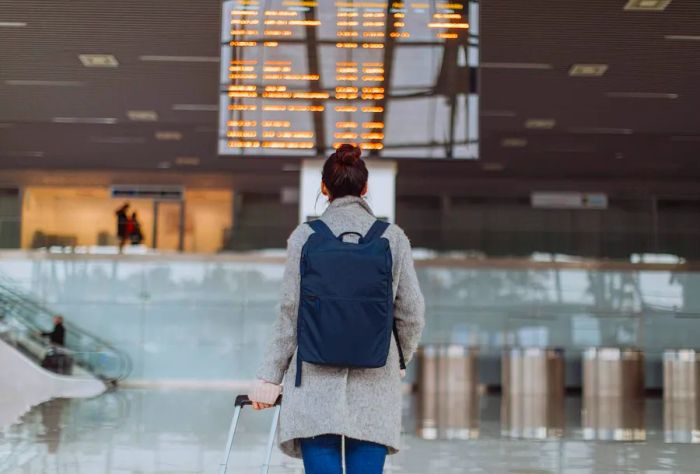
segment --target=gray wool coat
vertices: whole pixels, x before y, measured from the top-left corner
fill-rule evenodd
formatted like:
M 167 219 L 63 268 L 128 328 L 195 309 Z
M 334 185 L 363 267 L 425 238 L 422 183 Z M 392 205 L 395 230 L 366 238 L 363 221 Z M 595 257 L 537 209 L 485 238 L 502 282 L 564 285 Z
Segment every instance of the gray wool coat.
M 313 230 L 307 225 L 301 224 L 293 231 L 288 240 L 287 261 L 282 284 L 281 311 L 274 324 L 266 355 L 256 375 L 261 379 L 284 386 L 278 438 L 281 451 L 293 457 L 301 457 L 298 439 L 325 434 L 336 434 L 386 445 L 390 454 L 397 453 L 400 444 L 402 397 L 398 351 L 392 336 L 388 359 L 385 367 L 370 369 L 342 368 L 316 365 L 303 362 L 303 380 L 300 387 L 294 387 L 296 360 L 296 333 L 300 286 L 300 258 L 302 247 Z M 416 349 L 424 326 L 424 302 L 414 267 L 409 240 L 398 226 L 390 225 L 383 235 L 389 240 L 393 261 L 394 314 L 404 355 L 408 363 Z M 335 235 L 349 231 L 366 233 L 376 219 L 364 198 L 348 196 L 333 200 L 321 217 Z M 354 236 L 349 235 L 345 237 L 349 242 Z

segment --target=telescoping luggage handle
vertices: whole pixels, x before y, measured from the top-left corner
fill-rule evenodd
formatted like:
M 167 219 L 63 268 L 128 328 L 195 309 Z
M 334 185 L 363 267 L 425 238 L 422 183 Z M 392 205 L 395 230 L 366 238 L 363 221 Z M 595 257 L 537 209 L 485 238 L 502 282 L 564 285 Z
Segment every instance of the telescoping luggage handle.
M 238 395 L 235 399 L 235 406 L 233 418 L 230 427 L 223 461 L 220 465 L 219 473 L 223 474 L 227 473 L 229 459 L 241 410 L 246 406 L 252 405 L 252 402 L 247 395 Z M 281 405 L 282 395 L 280 395 L 275 402 L 274 407 L 273 419 L 270 430 L 267 445 L 265 461 L 261 468 L 261 474 L 268 474 L 272 450 L 274 446 L 275 437 Z

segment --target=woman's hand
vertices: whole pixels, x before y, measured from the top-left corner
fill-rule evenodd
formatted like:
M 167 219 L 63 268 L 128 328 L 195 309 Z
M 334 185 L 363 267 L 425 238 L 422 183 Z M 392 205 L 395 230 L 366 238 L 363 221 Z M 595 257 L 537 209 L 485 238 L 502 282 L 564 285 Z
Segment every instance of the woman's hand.
M 265 403 L 257 402 L 252 402 L 252 405 L 251 405 L 254 410 L 261 410 L 273 407 L 275 405 Z
M 257 380 L 249 392 L 248 396 L 252 403 L 252 408 L 256 410 L 260 410 L 273 407 L 283 388 L 279 385 L 262 380 Z

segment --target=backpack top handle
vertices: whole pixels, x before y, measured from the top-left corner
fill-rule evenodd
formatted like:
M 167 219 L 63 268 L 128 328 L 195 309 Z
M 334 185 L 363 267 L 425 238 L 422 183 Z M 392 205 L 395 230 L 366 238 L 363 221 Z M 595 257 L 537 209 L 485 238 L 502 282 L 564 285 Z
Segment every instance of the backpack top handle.
M 342 241 L 343 236 L 347 234 L 354 234 L 359 236 L 359 243 L 366 243 L 380 237 L 390 225 L 388 222 L 378 219 L 375 221 L 368 231 L 366 235 L 362 236 L 360 233 L 352 231 L 345 232 L 336 237 L 327 225 L 320 218 L 306 223 L 308 225 L 316 232 L 328 238 L 338 239 Z
M 361 234 L 357 232 L 351 231 L 347 231 L 349 232 L 344 232 L 339 235 L 338 236 L 337 238 L 342 241 L 343 241 L 343 237 L 346 235 L 353 234 L 358 236 L 359 238 L 358 243 L 360 243 L 360 244 L 364 242 L 364 236 Z

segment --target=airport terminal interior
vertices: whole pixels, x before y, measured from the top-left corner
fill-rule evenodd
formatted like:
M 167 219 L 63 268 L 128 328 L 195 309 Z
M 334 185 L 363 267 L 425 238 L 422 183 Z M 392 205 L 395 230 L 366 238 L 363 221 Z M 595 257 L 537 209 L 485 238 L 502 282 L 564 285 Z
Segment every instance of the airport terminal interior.
M 425 302 L 425 329 L 402 384 L 401 450 L 386 458 L 385 473 L 649 473 L 700 473 L 700 4 L 695 0 L 368 0 L 51 0 L 0 0 L 0 474 L 220 474 L 237 395 L 249 393 L 280 310 L 288 237 L 298 224 L 321 217 L 328 203 L 320 188 L 323 162 L 343 142 L 358 146 L 369 170 L 367 201 L 377 218 L 399 225 L 410 239 L 417 277 Z M 268 467 L 264 465 L 270 430 L 276 428 L 276 411 L 242 408 L 227 472 L 304 473 L 303 463 L 274 447 Z

